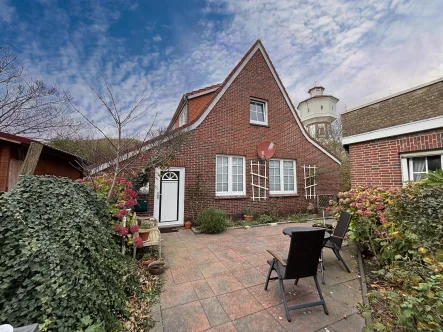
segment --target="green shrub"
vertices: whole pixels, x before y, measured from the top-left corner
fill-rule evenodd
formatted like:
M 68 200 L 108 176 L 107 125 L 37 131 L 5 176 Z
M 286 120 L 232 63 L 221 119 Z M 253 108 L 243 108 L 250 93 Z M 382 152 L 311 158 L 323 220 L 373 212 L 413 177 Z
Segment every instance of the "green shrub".
M 378 257 L 380 250 L 380 246 L 392 230 L 392 224 L 389 220 L 388 215 L 392 206 L 394 205 L 399 194 L 398 188 L 391 188 L 387 189 L 379 187 L 375 188 L 363 187 L 358 187 L 346 192 L 342 192 L 338 194 L 339 199 L 338 203 L 331 201 L 332 205 L 331 212 L 338 217 L 342 210 L 350 213 L 352 217 L 349 229 L 349 234 L 350 238 L 358 242 L 364 247 L 369 249 Z
M 269 215 L 263 214 L 262 213 L 255 221 L 256 223 L 261 224 L 265 224 L 272 223 L 277 221 L 277 218 L 274 217 Z
M 403 189 L 402 194 L 397 201 L 393 210 L 392 217 L 396 222 L 400 232 L 409 236 L 413 234 L 413 240 L 415 248 L 423 247 L 430 251 L 434 251 L 442 247 L 443 227 L 443 183 L 439 185 L 429 185 L 425 180 L 421 183 L 417 184 L 413 184 Z
M 40 322 L 43 331 L 76 331 L 80 330 L 111 331 L 119 328 L 118 316 L 122 314 L 126 307 L 128 295 L 134 294 L 138 283 L 132 273 L 134 266 L 121 254 L 114 238 L 113 231 L 109 222 L 108 206 L 88 187 L 65 178 L 34 176 L 23 176 L 13 189 L 0 197 L 0 322 L 7 322 L 15 326 Z
M 370 284 L 369 288 L 373 287 L 368 296 L 371 305 L 373 317 L 373 323 L 367 330 L 388 331 L 442 331 L 443 311 L 443 283 L 442 244 L 441 240 L 443 232 L 443 185 L 431 184 L 426 180 L 419 183 L 411 184 L 401 190 L 400 194 L 394 196 L 381 194 L 380 197 L 389 208 L 380 213 L 377 220 L 373 220 L 364 214 L 372 206 L 366 202 L 372 199 L 367 190 L 360 192 L 356 197 L 366 197 L 360 213 L 354 214 L 354 231 L 356 226 L 360 230 L 364 229 L 362 225 L 368 226 L 374 235 L 373 240 L 368 240 L 363 232 L 358 234 L 364 234 L 359 239 L 373 244 L 372 248 L 379 259 L 379 271 L 372 272 L 379 281 Z M 348 201 L 341 201 L 342 206 L 346 204 L 353 204 Z M 350 200 L 355 202 L 355 196 Z M 353 209 L 349 206 L 348 211 Z M 345 199 L 351 197 L 341 197 Z
M 227 219 L 226 214 L 224 211 L 217 209 L 213 207 L 209 207 L 202 212 L 197 218 L 197 225 L 200 231 L 204 233 L 219 233 L 224 231 L 227 227 Z

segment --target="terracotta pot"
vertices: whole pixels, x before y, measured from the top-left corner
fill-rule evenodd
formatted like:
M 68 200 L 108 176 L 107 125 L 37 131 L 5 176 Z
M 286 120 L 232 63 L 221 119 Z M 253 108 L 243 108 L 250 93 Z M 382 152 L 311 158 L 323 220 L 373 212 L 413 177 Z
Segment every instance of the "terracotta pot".
M 149 237 L 150 231 L 147 231 L 139 230 L 139 236 L 141 237 L 142 241 L 147 241 Z
M 192 223 L 191 221 L 186 221 L 185 224 L 185 229 L 191 229 Z
M 244 215 L 244 220 L 248 222 L 252 222 L 253 220 L 253 216 L 251 215 Z

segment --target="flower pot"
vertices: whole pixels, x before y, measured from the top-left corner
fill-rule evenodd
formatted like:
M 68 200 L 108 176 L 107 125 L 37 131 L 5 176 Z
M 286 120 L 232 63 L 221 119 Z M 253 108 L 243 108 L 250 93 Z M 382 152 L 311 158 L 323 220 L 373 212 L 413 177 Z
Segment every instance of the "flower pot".
M 147 241 L 149 237 L 150 231 L 141 229 L 139 231 L 139 235 L 143 241 Z
M 191 221 L 186 221 L 185 224 L 185 229 L 191 229 L 192 223 Z
M 248 222 L 252 222 L 253 220 L 253 216 L 251 215 L 244 215 L 244 220 Z

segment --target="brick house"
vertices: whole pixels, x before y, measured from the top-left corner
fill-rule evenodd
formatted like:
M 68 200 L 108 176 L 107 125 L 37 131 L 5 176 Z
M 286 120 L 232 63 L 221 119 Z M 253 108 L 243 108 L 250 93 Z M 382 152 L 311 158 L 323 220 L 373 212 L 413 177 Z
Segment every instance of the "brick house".
M 31 142 L 37 142 L 28 138 L 11 134 L 0 132 L 0 192 L 4 192 L 10 190 L 16 183 L 27 152 Z M 83 174 L 77 167 L 81 159 L 74 155 L 39 142 L 44 145 L 34 173 L 36 175 L 53 175 L 75 179 L 82 178 Z
M 351 182 L 353 187 L 360 185 L 377 186 L 399 186 L 408 181 L 417 181 L 430 170 L 441 169 L 443 164 L 443 77 L 431 82 L 378 99 L 346 110 L 342 115 L 343 144 L 349 153 L 351 170 Z
M 240 216 L 245 208 L 251 208 L 255 213 L 275 212 L 287 214 L 306 209 L 310 201 L 315 204 L 317 194 L 336 194 L 339 190 L 340 162 L 307 133 L 298 116 L 296 111 L 261 42 L 257 41 L 222 83 L 184 94 L 170 123 L 169 130 L 187 130 L 192 138 L 181 146 L 170 168 L 163 170 L 158 169 L 150 175 L 150 193 L 148 197 L 148 213 L 158 218 L 162 227 L 181 225 L 191 217 L 189 188 L 193 186 L 199 177 L 201 182 L 204 206 L 212 206 L 225 210 L 230 216 Z M 276 148 L 274 156 L 266 162 L 266 173 L 263 162 L 257 152 L 257 145 L 264 141 L 271 142 Z M 317 169 L 315 192 L 310 189 L 309 193 L 305 191 L 304 165 L 315 165 Z M 261 189 L 261 199 L 252 199 L 252 180 L 256 183 L 261 180 L 261 186 L 270 190 Z M 260 178 L 251 174 L 251 164 L 261 162 Z M 137 162 L 139 169 L 144 166 L 149 155 L 149 145 L 144 154 Z

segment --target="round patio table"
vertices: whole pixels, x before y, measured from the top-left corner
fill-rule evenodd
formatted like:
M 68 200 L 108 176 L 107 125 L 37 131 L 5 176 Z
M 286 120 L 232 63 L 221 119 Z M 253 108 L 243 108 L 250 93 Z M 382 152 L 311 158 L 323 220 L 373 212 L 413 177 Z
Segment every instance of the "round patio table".
M 290 236 L 292 235 L 292 232 L 302 232 L 311 231 L 316 228 L 312 227 L 288 227 L 283 229 L 283 234 Z M 325 231 L 324 237 L 325 243 L 331 236 L 331 234 L 329 232 Z

